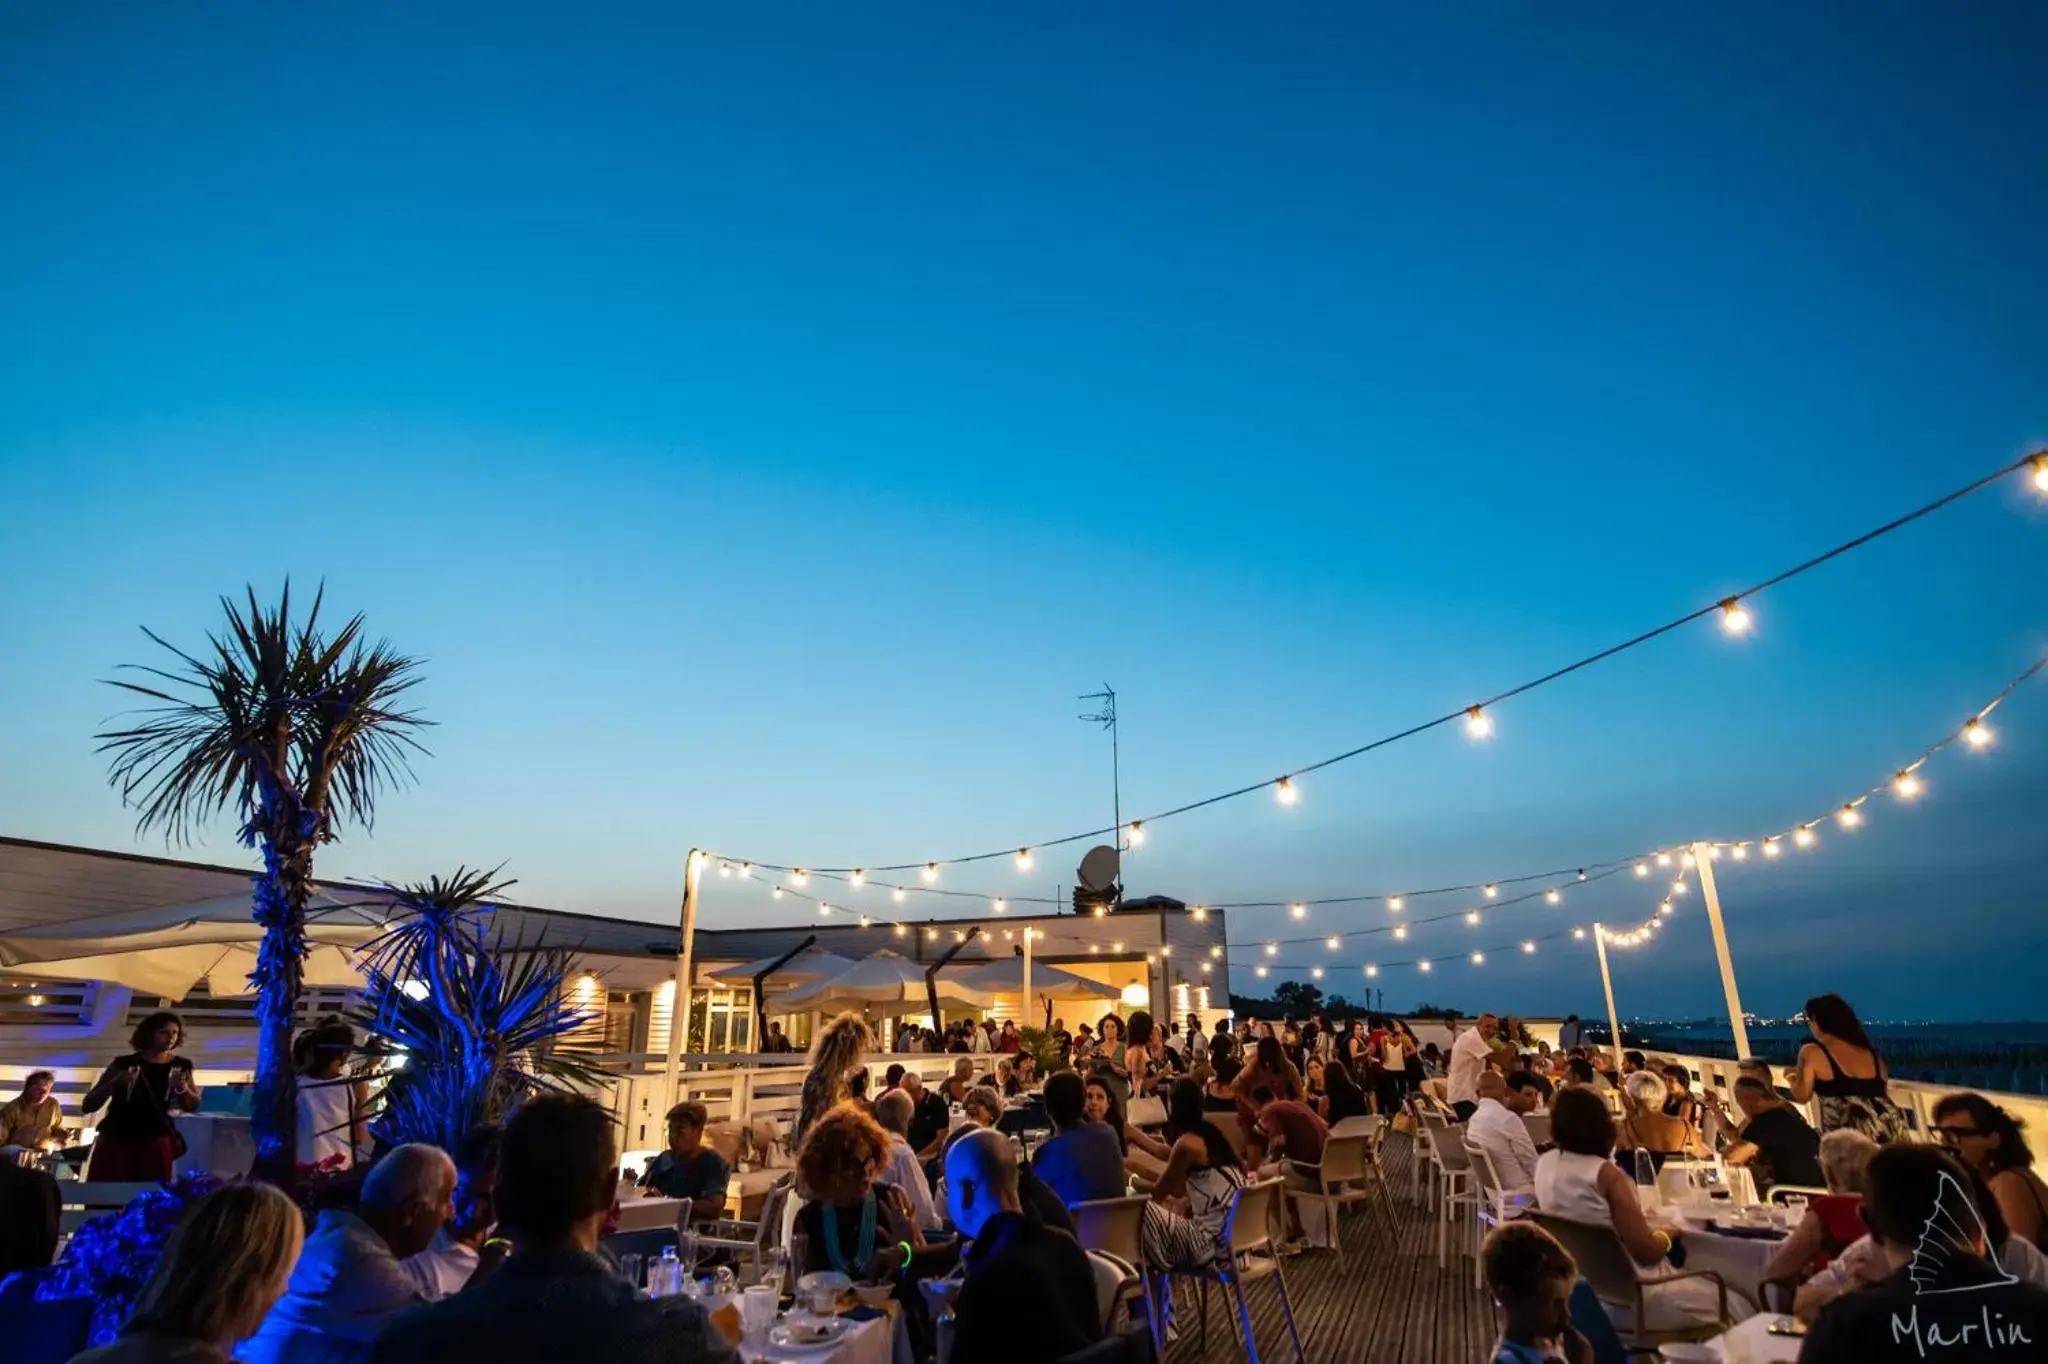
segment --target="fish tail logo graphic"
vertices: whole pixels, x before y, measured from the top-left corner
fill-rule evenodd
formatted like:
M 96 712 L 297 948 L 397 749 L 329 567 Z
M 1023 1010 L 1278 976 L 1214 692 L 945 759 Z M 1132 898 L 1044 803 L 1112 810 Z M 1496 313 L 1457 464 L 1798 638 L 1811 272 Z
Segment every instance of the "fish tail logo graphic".
M 1938 1177 L 1937 1199 L 1922 1229 L 1906 1271 L 1918 1295 L 1973 1292 L 2018 1283 L 2018 1278 L 2003 1266 L 1973 1200 L 1951 1175 L 1943 1170 Z M 1994 1274 L 1989 1278 L 1977 1278 L 1959 1285 L 1946 1272 L 1958 1257 L 1976 1258 L 1976 1245 L 1987 1247 L 1983 1258 Z

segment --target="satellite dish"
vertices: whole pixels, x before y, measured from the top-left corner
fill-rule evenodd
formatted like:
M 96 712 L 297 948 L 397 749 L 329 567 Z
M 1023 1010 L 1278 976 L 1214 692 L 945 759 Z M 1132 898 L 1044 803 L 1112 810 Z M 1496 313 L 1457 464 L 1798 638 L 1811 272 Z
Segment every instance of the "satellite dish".
M 1091 849 L 1081 860 L 1077 873 L 1078 880 L 1083 887 L 1093 892 L 1106 892 L 1115 887 L 1120 868 L 1118 852 L 1114 847 L 1103 845 Z

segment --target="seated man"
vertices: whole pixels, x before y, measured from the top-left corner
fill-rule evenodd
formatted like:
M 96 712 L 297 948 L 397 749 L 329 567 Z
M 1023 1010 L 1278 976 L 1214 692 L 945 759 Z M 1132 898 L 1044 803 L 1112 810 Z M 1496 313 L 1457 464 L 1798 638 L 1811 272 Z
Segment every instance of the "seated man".
M 486 1259 L 481 1254 L 496 1224 L 495 1194 L 502 1129 L 493 1123 L 473 1128 L 454 1156 L 457 1176 L 453 1200 L 454 1217 L 437 1232 L 429 1248 L 404 1260 L 404 1267 L 419 1280 L 426 1300 L 437 1300 L 462 1290 L 473 1280 L 491 1272 L 507 1245 L 500 1241 L 496 1253 Z
M 982 1129 L 955 1142 L 946 1157 L 947 1195 L 952 1222 L 971 1243 L 964 1257 L 965 1278 L 955 1303 L 956 1331 L 951 1358 L 974 1364 L 1043 1364 L 1082 1350 L 1102 1337 L 1093 1270 L 1087 1256 L 1073 1237 L 1023 1214 L 1018 1193 L 1019 1172 L 1011 1146 L 999 1133 Z
M 914 1151 L 908 1142 L 908 1133 L 915 1106 L 909 1095 L 900 1088 L 885 1092 L 876 1103 L 876 1119 L 889 1136 L 890 1150 L 889 1159 L 881 1178 L 903 1190 L 909 1201 L 914 1225 L 921 1230 L 935 1230 L 941 1225 L 933 1205 L 929 1185 Z
M 724 1213 L 731 1173 L 728 1163 L 718 1151 L 702 1143 L 709 1112 L 701 1102 L 683 1101 L 671 1108 L 666 1115 L 668 1147 L 649 1164 L 638 1184 L 663 1196 L 686 1200 L 688 1205 L 678 1210 L 677 1225 L 718 1220 Z
M 426 1300 L 420 1281 L 400 1261 L 427 1249 L 450 1216 L 456 1172 L 447 1155 L 436 1147 L 415 1144 L 396 1147 L 376 1164 L 362 1182 L 358 1210 L 330 1209 L 320 1212 L 284 1292 L 255 1335 L 240 1345 L 235 1357 L 251 1364 L 353 1364 L 368 1357 L 370 1343 L 396 1312 Z
M 0 1147 L 14 1147 L 29 1151 L 42 1151 L 61 1147 L 67 1134 L 61 1123 L 61 1108 L 53 1093 L 55 1078 L 50 1070 L 36 1070 L 27 1075 L 21 1095 L 0 1106 Z
M 1962 1362 L 2037 1359 L 2048 1336 L 2048 1291 L 2018 1278 L 1997 1259 L 1986 1224 L 1969 1192 L 1973 1180 L 1952 1155 L 1936 1147 L 1894 1144 L 1870 1159 L 1861 1212 L 1890 1275 L 1878 1283 L 1838 1297 L 1821 1310 L 1798 1356 L 1803 1364 L 1880 1364 L 1937 1359 Z
M 1512 1194 L 1533 1195 L 1537 1150 L 1521 1115 L 1534 1109 L 1529 1100 L 1536 1092 L 1526 1071 L 1507 1078 L 1488 1070 L 1477 1082 L 1478 1102 L 1466 1128 L 1466 1141 L 1486 1153 L 1504 1190 Z
M 1085 1120 L 1085 1085 L 1072 1070 L 1053 1073 L 1044 1086 L 1044 1104 L 1056 1134 L 1036 1151 L 1031 1164 L 1032 1171 L 1058 1195 L 1064 1205 L 1123 1196 L 1127 1186 L 1123 1150 L 1109 1124 Z
M 600 1232 L 612 1204 L 619 1175 L 610 1116 L 601 1105 L 584 1097 L 546 1096 L 526 1102 L 505 1125 L 497 1197 L 500 1227 L 517 1247 L 498 1272 L 463 1293 L 399 1315 L 376 1340 L 370 1364 L 454 1364 L 458 1361 L 589 1360 L 613 1364 L 738 1364 L 738 1354 L 695 1299 L 685 1295 L 643 1300 L 596 1254 Z
M 913 1102 L 913 1113 L 906 1136 L 921 1160 L 928 1160 L 937 1156 L 950 1124 L 949 1106 L 944 1098 L 925 1087 L 920 1077 L 914 1072 L 906 1071 L 900 1086 Z
M 1773 1184 L 1826 1187 L 1819 1161 L 1820 1137 L 1795 1107 L 1779 1098 L 1773 1087 L 1745 1073 L 1734 1082 L 1734 1093 L 1744 1120 L 1726 1157 L 1727 1163 L 1750 1166 L 1758 1194 L 1766 1195 Z
M 1258 1165 L 1261 1151 L 1265 1161 L 1280 1161 L 1285 1186 L 1306 1191 L 1320 1191 L 1320 1179 L 1314 1172 L 1297 1169 L 1296 1165 L 1320 1165 L 1329 1130 L 1325 1121 L 1302 1101 L 1278 1099 L 1269 1085 L 1256 1085 L 1249 1096 L 1257 1111 L 1253 1142 L 1258 1151 L 1247 1151 L 1247 1164 Z M 1302 1234 L 1298 1205 L 1293 1200 L 1285 1200 L 1288 1213 L 1288 1237 L 1299 1244 Z

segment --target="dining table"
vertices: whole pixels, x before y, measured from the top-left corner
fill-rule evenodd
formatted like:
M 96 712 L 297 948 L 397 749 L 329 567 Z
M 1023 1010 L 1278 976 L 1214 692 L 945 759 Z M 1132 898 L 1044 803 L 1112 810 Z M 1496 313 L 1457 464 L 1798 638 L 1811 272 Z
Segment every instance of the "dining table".
M 1762 1306 L 1761 1284 L 1766 1268 L 1790 1233 L 1782 1223 L 1784 1209 L 1769 1209 L 1770 1222 L 1744 1226 L 1738 1211 L 1728 1202 L 1666 1204 L 1647 1214 L 1652 1225 L 1682 1237 L 1686 1270 L 1707 1270 L 1716 1273 L 1733 1293 L 1741 1294 L 1752 1311 Z
M 738 1349 L 745 1364 L 913 1364 L 909 1335 L 899 1310 L 891 1309 L 882 1315 L 858 1321 L 842 1317 L 848 1327 L 839 1338 L 829 1343 L 815 1346 L 776 1346 L 766 1339 L 742 1341 Z
M 1772 1329 L 1788 1320 L 1780 1314 L 1764 1313 L 1747 1319 L 1721 1335 L 1705 1342 L 1685 1344 L 1667 1344 L 1661 1347 L 1663 1358 L 1670 1364 L 1797 1364 L 1804 1335 L 1786 1334 Z

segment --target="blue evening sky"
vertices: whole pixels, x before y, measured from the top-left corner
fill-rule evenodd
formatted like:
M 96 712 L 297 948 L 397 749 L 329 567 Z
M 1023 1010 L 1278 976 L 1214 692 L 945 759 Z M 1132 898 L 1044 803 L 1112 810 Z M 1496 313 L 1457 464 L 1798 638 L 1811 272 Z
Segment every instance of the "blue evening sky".
M 108 789 L 90 736 L 119 703 L 98 680 L 153 655 L 137 626 L 195 645 L 218 620 L 216 595 L 295 577 L 430 662 L 418 700 L 438 723 L 416 782 L 320 858 L 324 874 L 404 876 L 503 859 L 530 903 L 669 919 L 691 844 L 771 861 L 867 865 L 1002 848 L 1108 822 L 1108 748 L 1072 698 L 1108 680 L 1122 693 L 1127 815 L 1276 773 L 1514 683 L 1775 571 L 2013 459 L 2048 436 L 2048 193 L 2037 77 L 2048 59 L 2048 9 L 2018 1 L 1954 6 L 781 6 L 9 5 L 0 27 L 0 833 L 155 852 Z M 1203 901 L 1292 898 L 1475 880 L 1786 826 L 1885 776 L 2047 649 L 2048 505 L 2016 479 L 1763 598 L 1748 642 L 1704 624 L 1503 707 L 1492 745 L 1440 731 L 1314 776 L 1292 812 L 1262 795 L 1161 824 L 1131 867 L 1130 889 Z M 1722 884 L 1748 1004 L 1772 1012 L 1839 988 L 1872 1016 L 2036 1017 L 2048 948 L 2038 821 L 2048 786 L 2048 685 L 2002 709 L 1993 750 L 1938 760 L 1921 809 L 1874 801 L 1870 827 L 1777 870 L 1730 868 Z M 1384 973 L 1387 1003 L 1588 1011 L 1599 997 L 1591 953 L 1564 941 L 1528 958 Z M 1625 1013 L 1718 1012 L 1721 997 L 1696 896 L 1659 942 L 1617 963 Z M 1649 910 L 1654 897 L 1627 881 L 1413 935 L 1435 957 Z M 1002 863 L 949 876 L 950 886 L 1047 894 L 1073 881 L 1068 849 L 1021 878 Z M 772 922 L 803 911 L 712 878 L 705 923 Z M 1393 945 L 1363 937 L 1327 959 L 1339 989 Z M 1316 914 L 1313 933 L 1383 925 L 1371 907 Z M 1233 940 L 1300 931 L 1246 910 Z M 241 859 L 225 826 L 190 855 Z

